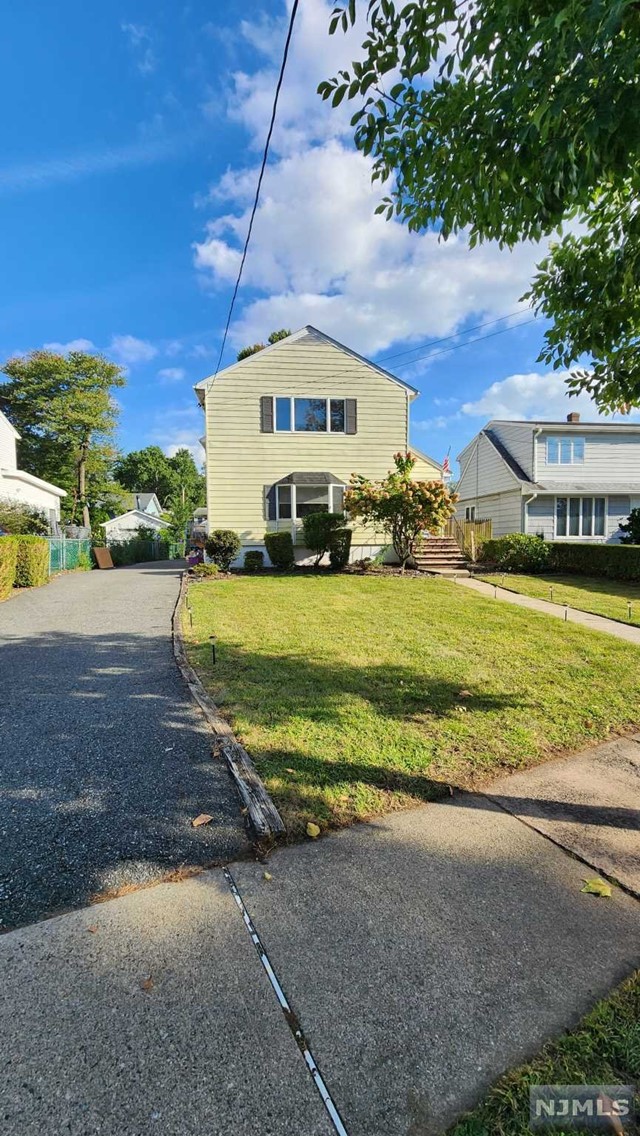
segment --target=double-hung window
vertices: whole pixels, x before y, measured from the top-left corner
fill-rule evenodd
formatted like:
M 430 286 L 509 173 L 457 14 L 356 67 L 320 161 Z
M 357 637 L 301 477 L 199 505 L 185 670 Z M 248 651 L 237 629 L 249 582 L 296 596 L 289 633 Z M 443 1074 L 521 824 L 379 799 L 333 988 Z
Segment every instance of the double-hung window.
M 356 433 L 356 401 L 351 399 L 324 397 L 302 397 L 274 396 L 272 405 L 270 398 L 266 400 L 269 405 L 263 407 L 263 431 L 288 432 Z
M 605 497 L 578 497 L 558 496 L 556 500 L 556 537 L 588 537 L 605 535 Z
M 563 465 L 584 464 L 585 437 L 553 436 L 548 436 L 546 443 L 546 465 Z

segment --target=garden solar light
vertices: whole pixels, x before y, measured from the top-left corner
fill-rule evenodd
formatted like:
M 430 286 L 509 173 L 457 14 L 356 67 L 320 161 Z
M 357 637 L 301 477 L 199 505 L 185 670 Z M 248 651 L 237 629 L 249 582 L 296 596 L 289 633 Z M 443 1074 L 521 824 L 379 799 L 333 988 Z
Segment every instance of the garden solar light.
M 210 638 L 212 651 L 212 665 L 216 666 L 216 646 L 215 642 L 216 636 L 211 634 Z

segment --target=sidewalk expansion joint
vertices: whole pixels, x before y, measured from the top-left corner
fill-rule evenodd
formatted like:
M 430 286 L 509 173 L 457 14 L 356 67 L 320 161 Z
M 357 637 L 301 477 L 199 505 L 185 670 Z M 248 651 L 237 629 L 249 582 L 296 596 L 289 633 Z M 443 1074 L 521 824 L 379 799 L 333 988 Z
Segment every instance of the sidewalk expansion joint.
M 288 1026 L 301 1053 L 311 1077 L 321 1098 L 335 1130 L 338 1136 L 348 1136 L 347 1130 L 316 1063 L 299 1021 L 286 996 L 231 873 L 227 867 L 223 867 L 222 871 L 252 941 L 277 999 Z

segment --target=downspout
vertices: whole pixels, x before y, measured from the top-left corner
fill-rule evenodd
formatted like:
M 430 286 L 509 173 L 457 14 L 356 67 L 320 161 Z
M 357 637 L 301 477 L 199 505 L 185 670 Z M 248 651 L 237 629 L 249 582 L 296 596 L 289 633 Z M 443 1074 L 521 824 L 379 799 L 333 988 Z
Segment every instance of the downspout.
M 537 440 L 542 431 L 542 427 L 539 426 L 534 429 L 532 437 L 532 479 L 535 484 L 538 480 L 537 473 Z M 529 505 L 539 496 L 537 491 L 526 500 L 523 500 L 522 532 L 526 533 L 528 529 L 528 511 Z
M 528 507 L 538 496 L 538 492 L 534 492 L 526 501 L 523 495 L 522 500 L 522 530 L 525 534 L 527 530 L 526 522 L 528 518 Z

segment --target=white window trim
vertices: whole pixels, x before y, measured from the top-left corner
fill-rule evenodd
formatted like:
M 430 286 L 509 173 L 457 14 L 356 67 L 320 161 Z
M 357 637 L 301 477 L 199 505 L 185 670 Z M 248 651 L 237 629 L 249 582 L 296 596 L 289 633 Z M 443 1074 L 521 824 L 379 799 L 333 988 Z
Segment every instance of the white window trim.
M 545 461 L 547 466 L 561 466 L 582 465 L 586 462 L 584 454 L 586 443 L 585 437 L 581 435 L 574 436 L 565 434 L 561 435 L 552 434 L 547 436 L 545 440 Z M 568 441 L 571 446 L 571 462 L 561 462 L 560 457 L 562 441 Z M 557 442 L 558 446 L 558 461 L 553 461 L 549 459 L 549 443 L 552 441 Z M 583 446 L 583 455 L 582 459 L 574 459 L 574 445 L 576 441 L 581 441 Z
M 299 394 L 295 396 L 277 395 L 272 395 L 273 432 L 280 434 L 290 433 L 295 434 L 325 434 L 335 433 L 342 436 L 346 434 L 346 405 L 347 397 L 343 395 L 330 395 L 325 398 L 327 429 L 323 431 L 296 431 L 295 426 L 295 399 L 320 399 L 324 396 L 304 395 Z M 286 399 L 290 399 L 290 426 L 288 430 L 282 430 L 277 428 L 277 416 L 276 399 Z M 331 429 L 331 422 L 330 405 L 331 401 L 340 401 L 344 403 L 344 429 L 339 431 Z
M 276 518 L 277 522 L 289 522 L 295 525 L 303 520 L 296 516 L 297 508 L 297 502 L 296 485 L 292 483 L 285 486 L 275 484 Z M 286 487 L 291 490 L 291 518 L 280 518 L 280 489 Z M 336 483 L 325 483 L 309 487 L 314 488 L 327 488 L 328 492 L 329 512 L 334 513 L 339 511 L 335 509 L 335 498 L 334 493 L 335 489 L 340 489 L 344 490 L 346 486 Z
M 578 542 L 586 540 L 601 541 L 607 539 L 607 526 L 609 497 L 601 493 L 594 492 L 581 494 L 559 493 L 554 497 L 553 526 L 554 540 L 569 541 L 574 541 Z M 576 499 L 581 502 L 587 497 L 594 503 L 596 498 L 604 499 L 604 533 L 587 536 L 581 533 L 577 536 L 569 535 L 559 535 L 557 531 L 557 504 L 559 499 Z M 582 525 L 582 503 L 581 505 L 579 519 L 581 529 Z M 569 506 L 567 512 L 567 529 L 569 525 Z M 591 513 L 595 520 L 595 504 Z

